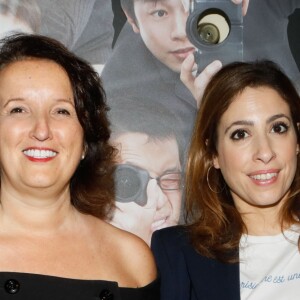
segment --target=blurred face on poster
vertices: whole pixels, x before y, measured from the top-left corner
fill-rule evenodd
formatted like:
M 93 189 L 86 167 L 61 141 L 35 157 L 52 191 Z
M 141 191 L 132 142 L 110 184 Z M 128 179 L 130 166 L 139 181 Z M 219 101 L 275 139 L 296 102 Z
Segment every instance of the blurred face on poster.
M 127 18 L 132 27 L 135 32 L 140 34 L 146 46 L 156 58 L 172 70 L 179 73 L 180 71 L 182 62 L 189 54 L 194 52 L 195 48 L 188 39 L 186 33 L 186 22 L 189 14 L 187 0 L 171 0 L 143 1 L 138 0 L 134 2 L 135 19 L 126 14 Z
M 118 227 L 133 233 L 145 240 L 150 246 L 151 237 L 153 232 L 158 229 L 178 224 L 181 207 L 181 188 L 182 181 L 181 166 L 179 158 L 178 146 L 175 138 L 167 138 L 163 140 L 151 139 L 144 133 L 125 133 L 118 136 L 112 143 L 119 149 L 119 159 L 118 164 L 127 175 L 116 179 L 122 181 L 122 185 L 128 185 L 128 192 L 122 191 L 126 196 L 117 194 L 116 209 L 111 223 Z M 136 182 L 142 183 L 136 188 Z
M 9 35 L 17 32 L 28 33 L 33 33 L 33 31 L 31 27 L 25 22 L 19 19 L 13 15 L 11 14 L 4 14 L 0 13 L 1 24 L 0 29 L 0 38 L 2 38 Z

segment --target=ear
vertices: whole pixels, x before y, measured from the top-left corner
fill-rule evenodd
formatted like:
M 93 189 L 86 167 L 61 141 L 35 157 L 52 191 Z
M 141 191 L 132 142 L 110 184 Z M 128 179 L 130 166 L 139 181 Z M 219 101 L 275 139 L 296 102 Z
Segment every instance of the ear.
M 132 18 L 132 16 L 131 18 L 125 10 L 124 12 L 125 14 L 128 22 L 131 26 L 132 28 L 135 33 L 140 33 L 140 31 L 136 22 L 137 21 Z
M 217 155 L 214 155 L 213 158 L 213 164 L 215 169 L 220 169 L 219 160 Z

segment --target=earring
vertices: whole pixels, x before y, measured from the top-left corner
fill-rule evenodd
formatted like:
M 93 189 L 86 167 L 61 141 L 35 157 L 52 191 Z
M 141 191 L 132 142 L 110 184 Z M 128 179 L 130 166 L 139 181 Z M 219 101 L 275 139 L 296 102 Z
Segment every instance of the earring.
M 83 152 L 82 153 L 81 160 L 84 160 L 85 156 L 87 152 L 87 146 L 85 142 Z
M 213 190 L 209 182 L 209 174 L 211 170 L 211 169 L 213 166 L 211 165 L 208 169 L 206 179 L 207 179 L 207 183 L 209 188 L 212 192 L 217 194 L 222 192 L 225 188 L 226 184 L 225 183 L 220 191 L 217 191 Z

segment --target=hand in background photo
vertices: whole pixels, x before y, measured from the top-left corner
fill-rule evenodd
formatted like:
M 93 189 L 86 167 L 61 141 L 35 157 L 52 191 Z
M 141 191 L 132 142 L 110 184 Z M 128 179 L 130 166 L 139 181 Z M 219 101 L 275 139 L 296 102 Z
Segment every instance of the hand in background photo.
M 40 31 L 41 21 L 41 12 L 36 0 L 20 0 L 16 1 L 0 0 L 0 39 L 8 35 L 16 33 L 37 33 Z

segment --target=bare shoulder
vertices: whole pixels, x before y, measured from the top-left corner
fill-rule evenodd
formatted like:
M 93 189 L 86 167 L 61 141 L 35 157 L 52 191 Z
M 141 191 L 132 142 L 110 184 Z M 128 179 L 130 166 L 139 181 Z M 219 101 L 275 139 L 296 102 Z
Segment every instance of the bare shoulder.
M 127 278 L 131 278 L 130 282 L 133 282 L 135 286 L 141 287 L 146 285 L 153 281 L 157 276 L 157 271 L 153 255 L 148 245 L 140 238 L 133 234 L 117 228 L 110 224 L 106 223 L 104 227 L 105 227 L 105 235 L 109 245 L 109 254 L 114 260 L 118 264 L 119 270 L 121 270 Z

